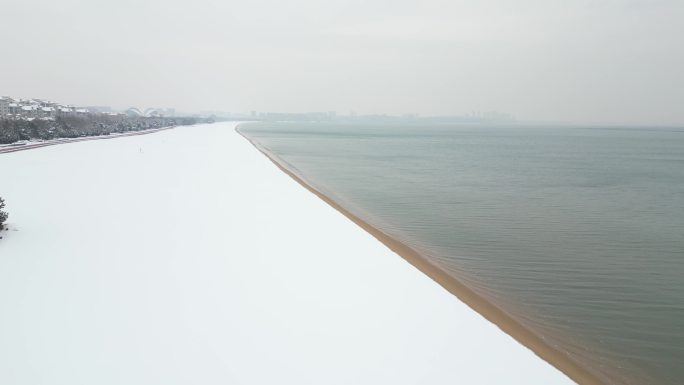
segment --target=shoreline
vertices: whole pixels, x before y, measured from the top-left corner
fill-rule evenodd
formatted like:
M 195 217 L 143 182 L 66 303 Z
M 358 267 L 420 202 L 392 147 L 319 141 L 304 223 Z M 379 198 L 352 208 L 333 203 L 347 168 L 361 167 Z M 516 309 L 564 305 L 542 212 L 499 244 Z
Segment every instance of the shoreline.
M 234 130 L 251 144 L 282 171 L 302 186 L 349 219 L 387 247 L 434 281 L 469 307 L 548 363 L 579 384 L 586 385 L 606 385 L 607 383 L 560 351 L 548 344 L 544 340 L 501 309 L 431 262 L 411 247 L 376 228 L 306 182 L 304 178 L 291 170 L 259 144 L 241 132 L 239 123 Z

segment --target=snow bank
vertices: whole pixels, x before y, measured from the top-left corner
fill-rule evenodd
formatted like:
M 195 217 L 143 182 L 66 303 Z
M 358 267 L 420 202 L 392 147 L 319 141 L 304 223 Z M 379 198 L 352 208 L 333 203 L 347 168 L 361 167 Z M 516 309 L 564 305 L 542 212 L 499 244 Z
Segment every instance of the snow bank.
M 233 123 L 184 127 L 151 135 L 68 144 L 0 156 L 0 195 L 6 198 L 10 229 L 0 243 L 0 383 L 7 384 L 567 384 L 572 381 L 493 326 L 358 227 L 289 178 L 234 131 Z

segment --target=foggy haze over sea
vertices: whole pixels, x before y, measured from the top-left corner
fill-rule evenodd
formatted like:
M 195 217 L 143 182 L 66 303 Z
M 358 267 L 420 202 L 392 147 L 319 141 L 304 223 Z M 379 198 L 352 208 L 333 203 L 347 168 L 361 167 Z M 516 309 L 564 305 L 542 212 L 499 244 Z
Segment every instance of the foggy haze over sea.
M 458 115 L 476 110 L 509 112 L 524 120 L 588 122 L 646 125 L 684 125 L 684 78 L 680 69 L 684 67 L 684 2 L 677 0 L 649 1 L 634 0 L 594 1 L 420 1 L 248 1 L 131 1 L 40 0 L 2 4 L 0 31 L 5 38 L 0 66 L 0 94 L 26 98 L 36 97 L 83 105 L 108 105 L 116 108 L 162 106 L 184 111 L 217 110 L 236 112 L 263 111 L 288 112 L 326 111 L 387 114 Z

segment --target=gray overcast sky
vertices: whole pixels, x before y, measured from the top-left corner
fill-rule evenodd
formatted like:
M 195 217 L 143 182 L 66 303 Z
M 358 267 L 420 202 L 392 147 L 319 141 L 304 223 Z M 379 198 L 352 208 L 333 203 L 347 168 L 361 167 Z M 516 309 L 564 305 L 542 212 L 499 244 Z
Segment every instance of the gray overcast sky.
M 461 114 L 476 109 L 512 112 L 522 119 L 667 124 L 684 124 L 684 0 L 521 0 L 517 1 L 369 0 L 287 1 L 153 0 L 34 0 L 3 2 L 0 12 L 0 35 L 3 39 L 0 57 L 0 94 L 22 97 L 41 97 L 63 102 L 92 105 L 174 107 L 180 110 L 271 111 L 307 111 L 334 110 L 340 113 L 380 113 Z

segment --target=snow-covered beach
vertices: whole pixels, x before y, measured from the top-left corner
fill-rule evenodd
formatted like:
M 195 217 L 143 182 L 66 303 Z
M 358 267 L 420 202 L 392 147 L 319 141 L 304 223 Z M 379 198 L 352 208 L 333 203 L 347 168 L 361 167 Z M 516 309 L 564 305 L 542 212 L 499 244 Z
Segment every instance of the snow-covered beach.
M 234 130 L 234 122 L 178 128 L 149 135 L 68 144 L 0 155 L 0 195 L 8 201 L 9 231 L 3 231 L 0 246 L 0 383 L 23 384 L 563 384 L 573 382 L 487 321 L 360 228 L 284 174 Z

